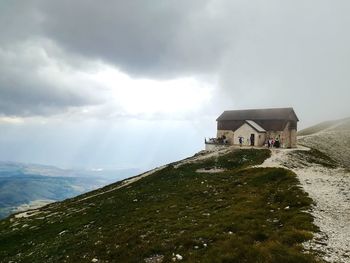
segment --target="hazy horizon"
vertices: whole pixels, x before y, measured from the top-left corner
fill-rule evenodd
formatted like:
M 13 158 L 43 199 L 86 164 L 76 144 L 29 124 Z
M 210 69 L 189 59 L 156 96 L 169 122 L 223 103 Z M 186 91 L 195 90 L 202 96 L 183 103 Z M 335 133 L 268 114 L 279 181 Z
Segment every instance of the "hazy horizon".
M 216 136 L 216 119 L 224 110 L 258 108 L 293 107 L 300 120 L 299 130 L 324 121 L 350 117 L 350 73 L 350 36 L 348 32 L 350 21 L 347 11 L 350 7 L 350 2 L 343 0 L 332 2 L 321 0 L 282 2 L 274 0 L 265 2 L 253 1 L 204 0 L 184 1 L 108 1 L 103 4 L 95 1 L 73 1 L 15 0 L 0 3 L 0 160 L 53 165 L 64 168 L 110 169 L 127 168 L 147 169 L 187 157 L 204 148 L 204 137 Z

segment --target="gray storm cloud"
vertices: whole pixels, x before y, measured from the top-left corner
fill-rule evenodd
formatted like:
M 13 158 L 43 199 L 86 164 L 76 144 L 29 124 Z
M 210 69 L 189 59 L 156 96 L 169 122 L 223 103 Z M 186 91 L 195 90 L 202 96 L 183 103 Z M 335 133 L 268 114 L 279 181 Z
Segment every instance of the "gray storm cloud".
M 196 72 L 201 73 L 215 70 L 222 57 L 221 53 L 226 51 L 226 47 L 232 39 L 231 33 L 226 30 L 228 21 L 222 20 L 221 16 L 227 17 L 227 13 L 224 9 L 216 11 L 212 9 L 212 3 L 208 1 L 138 1 L 106 1 L 102 6 L 94 1 L 64 1 L 48 2 L 43 6 L 44 18 L 43 29 L 45 33 L 70 51 L 77 52 L 95 58 L 100 58 L 115 64 L 130 74 L 145 76 L 159 77 L 163 75 L 167 77 Z
M 72 54 L 79 56 L 84 60 L 99 60 L 111 64 L 134 77 L 167 78 L 210 75 L 217 76 L 219 84 L 216 94 L 225 102 L 220 107 L 249 107 L 294 106 L 307 119 L 320 120 L 350 114 L 349 99 L 350 37 L 348 31 L 350 19 L 347 13 L 350 6 L 349 1 L 294 1 L 290 2 L 272 1 L 235 1 L 221 0 L 189 1 L 109 1 L 99 2 L 90 0 L 62 1 L 31 0 L 26 2 L 16 1 L 1 4 L 0 26 L 1 32 L 0 48 L 5 53 L 12 49 L 13 43 L 19 43 L 35 38 L 48 39 L 64 51 L 65 56 Z M 22 107 L 24 111 L 32 106 L 32 112 L 40 111 L 38 100 L 48 106 L 78 106 L 91 104 L 95 95 L 87 96 L 84 92 L 84 88 L 74 89 L 68 84 L 59 85 L 45 82 L 30 70 L 41 66 L 33 59 L 30 65 L 26 65 L 21 58 L 25 46 L 11 67 L 22 69 L 15 73 L 0 59 L 2 74 L 0 81 L 0 110 L 3 114 L 14 113 Z M 63 57 L 55 57 L 68 65 L 72 62 Z M 10 100 L 16 101 L 11 106 Z
M 67 167 L 77 166 L 86 167 L 152 167 L 184 158 L 203 148 L 203 136 L 215 136 L 215 119 L 222 110 L 244 108 L 293 106 L 303 127 L 325 120 L 350 116 L 350 71 L 349 1 L 341 0 L 248 1 L 244 0 L 154 0 L 150 1 L 118 0 L 95 1 L 91 0 L 58 1 L 50 0 L 0 1 L 0 159 L 4 160 L 52 164 Z M 139 87 L 133 89 L 114 76 L 120 73 L 133 83 L 145 79 L 159 84 L 184 79 L 195 80 L 198 86 L 194 92 L 186 92 L 186 86 L 177 89 L 180 93 L 164 91 L 174 106 L 183 109 L 183 97 L 190 104 L 196 102 L 195 94 L 208 92 L 208 98 L 194 106 L 195 111 L 176 112 L 169 115 L 167 111 L 143 114 L 147 101 L 142 96 Z M 148 103 L 156 103 L 163 98 L 162 107 L 169 107 L 166 103 L 167 96 L 159 97 L 156 91 Z M 138 107 L 136 113 L 125 111 L 124 103 L 131 107 Z M 105 74 L 95 76 L 107 68 Z
M 66 65 L 47 54 L 45 48 L 38 43 L 25 43 L 18 45 L 14 45 L 10 48 L 4 49 L 0 49 L 0 116 L 27 116 L 40 115 L 44 116 L 61 113 L 72 107 L 95 105 L 103 102 L 102 96 L 98 96 L 98 88 L 89 83 L 84 82 L 83 77 L 78 75 Z

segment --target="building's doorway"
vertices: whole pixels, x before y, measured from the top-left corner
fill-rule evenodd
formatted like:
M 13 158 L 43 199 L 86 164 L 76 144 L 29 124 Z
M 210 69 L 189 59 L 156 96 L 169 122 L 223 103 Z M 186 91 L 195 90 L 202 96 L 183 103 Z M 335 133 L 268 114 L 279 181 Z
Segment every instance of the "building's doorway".
M 251 134 L 250 138 L 250 142 L 251 146 L 254 146 L 255 144 L 255 134 Z

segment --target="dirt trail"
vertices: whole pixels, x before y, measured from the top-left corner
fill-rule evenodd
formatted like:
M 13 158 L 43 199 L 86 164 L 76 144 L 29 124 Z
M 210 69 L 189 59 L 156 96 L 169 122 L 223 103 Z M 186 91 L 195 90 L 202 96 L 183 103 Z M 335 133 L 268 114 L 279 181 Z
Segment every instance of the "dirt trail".
M 316 234 L 312 240 L 304 244 L 305 248 L 319 251 L 324 259 L 329 262 L 350 262 L 350 174 L 347 170 L 338 168 L 336 169 L 327 168 L 322 166 L 313 164 L 305 165 L 292 153 L 298 150 L 308 150 L 304 147 L 294 150 L 272 150 L 272 156 L 258 167 L 284 167 L 291 170 L 297 174 L 303 188 L 315 202 L 315 206 L 313 207 L 311 212 L 315 218 L 315 224 L 319 227 L 321 232 Z M 296 167 L 291 169 L 290 167 Z

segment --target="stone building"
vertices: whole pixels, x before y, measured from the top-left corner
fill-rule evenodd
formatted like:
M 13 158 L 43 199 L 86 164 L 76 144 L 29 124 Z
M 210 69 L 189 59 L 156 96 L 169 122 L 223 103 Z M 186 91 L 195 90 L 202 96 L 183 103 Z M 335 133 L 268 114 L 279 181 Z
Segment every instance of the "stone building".
M 294 111 L 293 108 L 273 108 L 271 109 L 257 109 L 224 111 L 217 119 L 217 138 L 221 138 L 224 137 L 228 144 L 233 145 L 239 145 L 240 137 L 244 145 L 262 146 L 266 143 L 268 139 L 274 139 L 279 141 L 282 148 L 291 148 L 296 147 L 297 139 L 297 123 L 299 120 Z

